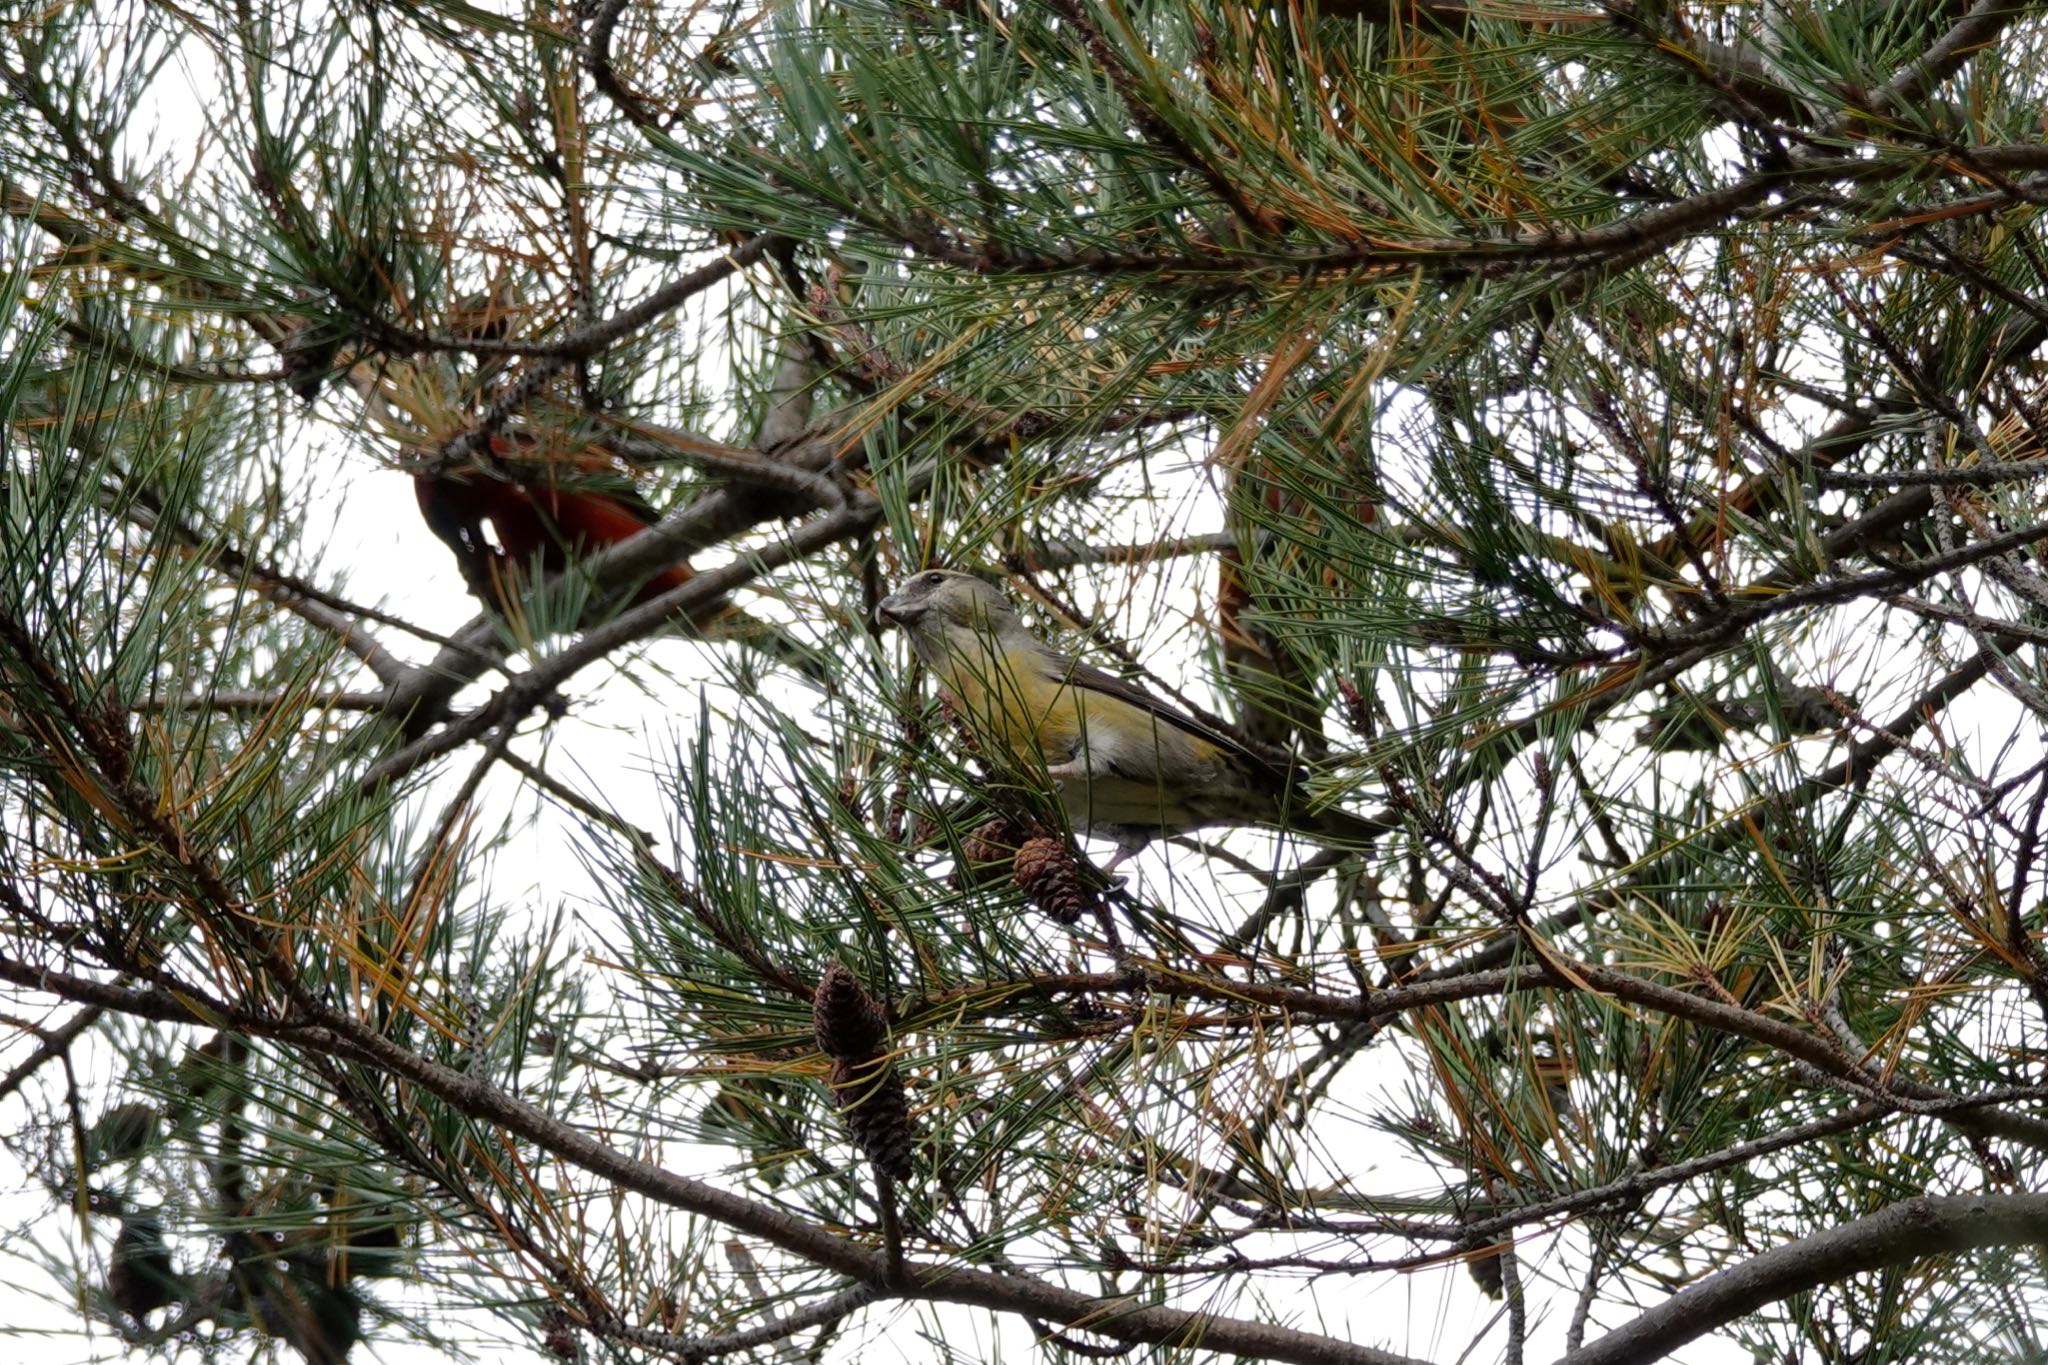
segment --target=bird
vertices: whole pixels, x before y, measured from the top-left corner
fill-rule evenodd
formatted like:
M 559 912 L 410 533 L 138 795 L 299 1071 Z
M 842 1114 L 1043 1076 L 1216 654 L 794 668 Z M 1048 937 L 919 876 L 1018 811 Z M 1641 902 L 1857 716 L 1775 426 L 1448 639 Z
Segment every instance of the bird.
M 414 473 L 415 492 L 422 515 L 432 532 L 452 550 L 467 588 L 489 610 L 507 618 L 515 615 L 523 574 L 534 568 L 549 576 L 567 571 L 576 560 L 631 538 L 657 523 L 661 516 L 627 481 L 588 458 L 547 460 L 517 458 L 540 454 L 536 440 L 492 437 L 493 467 Z M 809 685 L 828 691 L 833 684 L 833 666 L 808 641 L 720 596 L 695 606 L 691 615 L 706 638 L 739 642 L 789 670 Z M 652 572 L 632 594 L 631 605 L 645 604 L 693 579 L 696 570 L 681 559 Z
M 1301 772 L 1156 697 L 1139 686 L 1055 649 L 1032 635 L 1001 588 L 969 573 L 933 568 L 907 578 L 877 605 L 877 623 L 903 628 L 917 657 L 932 671 L 982 751 L 1050 784 L 1076 832 L 1115 840 L 1119 851 L 1104 871 L 1111 871 L 1153 838 L 1218 825 L 1252 824 L 1292 830 L 1336 845 L 1364 847 L 1388 827 L 1338 809 L 1309 810 Z
M 470 590 L 487 604 L 503 611 L 514 575 L 537 561 L 545 573 L 560 573 L 572 559 L 623 541 L 652 525 L 659 517 L 630 490 L 609 491 L 595 486 L 577 487 L 545 477 L 525 482 L 479 470 L 415 474 L 415 493 L 428 527 L 454 551 Z M 690 579 L 694 570 L 681 562 L 662 568 L 639 587 L 633 602 L 644 602 Z M 496 545 L 481 534 L 484 521 L 490 521 Z

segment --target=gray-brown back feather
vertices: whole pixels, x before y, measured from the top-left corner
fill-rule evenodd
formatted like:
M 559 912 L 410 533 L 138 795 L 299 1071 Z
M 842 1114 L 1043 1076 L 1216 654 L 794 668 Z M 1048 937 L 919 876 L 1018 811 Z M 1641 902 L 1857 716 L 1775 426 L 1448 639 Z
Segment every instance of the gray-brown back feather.
M 1099 692 L 1138 707 L 1162 721 L 1222 749 L 1243 765 L 1255 784 L 1269 788 L 1276 796 L 1295 785 L 1277 765 L 1235 736 L 1195 718 L 1129 680 L 1040 644 L 1037 654 L 1047 668 L 1046 676 L 1050 681 L 1068 683 L 1084 690 Z

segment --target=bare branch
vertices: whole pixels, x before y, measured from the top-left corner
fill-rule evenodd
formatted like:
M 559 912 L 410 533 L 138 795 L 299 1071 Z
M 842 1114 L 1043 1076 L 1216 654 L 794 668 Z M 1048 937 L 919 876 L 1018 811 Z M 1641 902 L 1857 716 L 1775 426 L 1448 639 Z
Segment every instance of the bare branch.
M 1866 1272 L 1912 1263 L 1934 1256 L 1998 1246 L 2023 1246 L 2048 1241 L 2048 1194 L 1990 1195 L 1904 1199 L 1864 1218 L 1774 1248 L 1685 1289 L 1623 1327 L 1563 1358 L 1559 1365 L 1617 1365 L 1661 1359 L 1679 1347 L 1747 1313 L 1800 1292 Z

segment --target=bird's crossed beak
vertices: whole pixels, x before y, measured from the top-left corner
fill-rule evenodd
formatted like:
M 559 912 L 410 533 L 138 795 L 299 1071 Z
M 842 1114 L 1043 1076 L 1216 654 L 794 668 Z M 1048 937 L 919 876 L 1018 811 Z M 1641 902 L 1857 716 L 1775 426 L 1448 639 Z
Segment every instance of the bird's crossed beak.
M 906 628 L 920 612 L 899 592 L 886 595 L 876 607 L 875 614 L 877 625 L 885 627 L 892 624 Z

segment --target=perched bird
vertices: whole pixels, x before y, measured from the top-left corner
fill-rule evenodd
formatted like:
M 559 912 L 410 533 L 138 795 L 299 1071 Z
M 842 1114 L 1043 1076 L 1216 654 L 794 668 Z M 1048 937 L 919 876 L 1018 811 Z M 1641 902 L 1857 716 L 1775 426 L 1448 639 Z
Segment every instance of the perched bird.
M 661 518 L 625 479 L 590 459 L 543 460 L 518 458 L 539 453 L 532 437 L 493 437 L 491 446 L 496 472 L 475 467 L 414 476 L 416 496 L 426 525 L 453 551 L 468 590 L 491 611 L 510 617 L 519 598 L 522 576 L 536 566 L 544 576 L 563 573 L 577 560 L 632 538 Z M 720 597 L 699 605 L 692 616 L 705 637 L 742 643 L 821 689 L 832 686 L 833 668 L 808 642 Z M 690 581 L 696 571 L 684 560 L 657 569 L 639 584 L 630 601 L 637 606 Z
M 1174 708 L 1141 688 L 1052 648 L 1031 635 L 1002 590 L 967 573 L 935 570 L 914 575 L 881 601 L 876 616 L 905 630 L 918 657 L 932 670 L 983 750 L 1052 785 L 1076 831 L 1114 839 L 1120 848 L 1111 868 L 1152 838 L 1213 825 L 1256 824 L 1287 828 L 1340 844 L 1365 846 L 1383 827 L 1340 810 L 1308 811 L 1299 773 L 1274 762 L 1238 739 Z
M 431 529 L 455 552 L 466 581 L 476 596 L 500 611 L 513 588 L 512 577 L 536 561 L 548 573 L 562 572 L 572 559 L 629 539 L 655 522 L 657 515 L 628 490 L 571 487 L 542 477 L 528 483 L 466 470 L 441 475 L 415 475 L 415 487 L 422 514 Z M 643 602 L 688 580 L 693 572 L 687 564 L 679 563 L 661 569 L 639 588 L 634 602 Z M 490 522 L 496 544 L 481 534 L 484 521 Z

